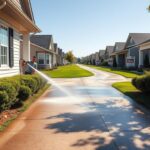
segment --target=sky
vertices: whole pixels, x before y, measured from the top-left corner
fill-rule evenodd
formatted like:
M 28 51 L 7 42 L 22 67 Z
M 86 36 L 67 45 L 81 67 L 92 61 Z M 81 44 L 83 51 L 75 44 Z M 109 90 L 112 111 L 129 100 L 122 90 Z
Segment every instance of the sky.
M 125 42 L 129 33 L 135 33 L 133 32 L 144 33 L 150 33 L 150 14 L 146 9 L 150 3 L 150 0 L 31 0 L 34 16 L 36 23 L 42 31 L 40 34 L 53 34 L 54 42 L 58 43 L 59 47 L 63 49 L 66 52 L 72 50 L 76 57 L 81 57 L 86 56 L 90 54 L 105 48 L 109 45 L 113 45 L 117 42 Z

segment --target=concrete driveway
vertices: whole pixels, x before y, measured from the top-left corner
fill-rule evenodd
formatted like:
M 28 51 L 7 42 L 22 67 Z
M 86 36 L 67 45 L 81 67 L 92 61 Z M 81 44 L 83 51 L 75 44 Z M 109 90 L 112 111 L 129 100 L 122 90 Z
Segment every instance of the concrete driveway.
M 68 96 L 55 87 L 50 88 L 40 99 L 31 106 L 29 110 L 22 114 L 18 119 L 14 121 L 4 133 L 0 133 L 0 149 L 3 150 L 119 150 L 132 150 L 136 149 L 143 150 L 150 150 L 150 114 L 147 110 L 135 103 L 130 99 L 111 87 L 111 83 L 118 81 L 126 81 L 127 79 L 118 75 L 116 75 L 81 66 L 86 69 L 92 71 L 95 75 L 92 77 L 73 79 L 55 79 L 55 81 L 67 91 L 68 91 L 70 96 Z

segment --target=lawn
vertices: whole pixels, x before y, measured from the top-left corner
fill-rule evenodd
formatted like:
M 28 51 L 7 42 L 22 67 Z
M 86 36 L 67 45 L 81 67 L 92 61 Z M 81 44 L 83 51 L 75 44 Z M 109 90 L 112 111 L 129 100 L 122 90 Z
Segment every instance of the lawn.
M 134 87 L 131 82 L 120 82 L 118 83 L 114 83 L 112 86 L 123 93 L 124 94 L 130 97 L 137 102 L 142 104 L 149 108 L 150 108 L 150 94 L 146 94 L 141 92 Z
M 93 76 L 93 73 L 90 72 L 84 69 L 83 69 L 76 65 L 68 65 L 64 66 L 61 66 L 54 70 L 50 70 L 44 71 L 42 72 L 53 78 L 71 78 L 86 77 Z
M 134 73 L 126 70 L 123 70 L 115 69 L 107 67 L 102 67 L 98 66 L 88 65 L 90 67 L 100 70 L 108 72 L 117 74 L 123 76 L 127 78 L 132 78 L 140 76 L 139 75 L 139 74 Z

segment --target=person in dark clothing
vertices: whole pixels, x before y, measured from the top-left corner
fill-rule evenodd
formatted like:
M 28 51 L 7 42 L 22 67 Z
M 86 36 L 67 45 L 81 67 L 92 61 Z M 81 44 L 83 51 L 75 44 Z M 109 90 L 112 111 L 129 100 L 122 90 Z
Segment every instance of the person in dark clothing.
M 36 57 L 35 56 L 32 58 L 32 61 L 26 63 L 26 69 L 25 69 L 25 74 L 34 74 L 35 73 L 35 70 L 33 68 L 37 69 Z M 33 68 L 30 67 L 31 65 Z M 28 64 L 30 64 L 28 65 Z M 29 66 L 30 65 L 30 66 Z

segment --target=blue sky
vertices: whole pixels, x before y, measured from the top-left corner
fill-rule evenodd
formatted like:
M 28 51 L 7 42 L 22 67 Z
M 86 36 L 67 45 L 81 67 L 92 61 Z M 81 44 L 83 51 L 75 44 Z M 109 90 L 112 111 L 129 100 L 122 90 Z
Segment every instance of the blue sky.
M 43 34 L 52 34 L 54 37 L 54 41 L 58 43 L 59 45 L 65 52 L 69 50 L 73 50 L 74 54 L 78 57 L 82 57 L 97 51 L 100 49 L 105 49 L 106 45 L 114 45 L 115 42 L 121 42 L 126 41 L 129 32 L 150 32 L 150 14 L 146 9 L 150 3 L 150 0 L 38 0 L 40 1 L 35 0 L 31 0 L 35 19 L 37 24 L 41 29 Z

